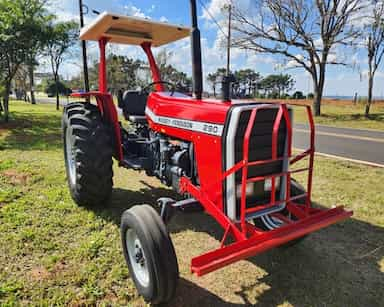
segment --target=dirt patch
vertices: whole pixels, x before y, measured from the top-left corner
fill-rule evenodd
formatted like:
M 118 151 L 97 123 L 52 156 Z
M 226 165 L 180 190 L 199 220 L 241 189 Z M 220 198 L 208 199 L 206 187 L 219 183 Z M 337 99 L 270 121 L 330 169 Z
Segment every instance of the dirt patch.
M 4 122 L 0 122 L 0 135 L 5 132 L 9 130 L 15 129 L 19 129 L 32 128 L 33 126 L 33 125 L 32 121 L 24 119 L 19 119 L 21 120 L 10 120 L 10 121 L 6 123 Z
M 53 268 L 52 273 L 53 274 L 58 274 L 60 272 L 65 270 L 67 266 L 67 265 L 64 261 L 60 261 L 58 262 L 57 262 Z
M 23 185 L 27 183 L 29 178 L 29 175 L 24 173 L 21 173 L 13 169 L 9 169 L 0 173 L 1 176 L 7 177 L 11 184 L 16 185 Z
M 40 266 L 38 267 L 36 267 L 31 270 L 30 275 L 33 280 L 38 281 L 46 280 L 50 278 L 52 274 L 45 268 Z

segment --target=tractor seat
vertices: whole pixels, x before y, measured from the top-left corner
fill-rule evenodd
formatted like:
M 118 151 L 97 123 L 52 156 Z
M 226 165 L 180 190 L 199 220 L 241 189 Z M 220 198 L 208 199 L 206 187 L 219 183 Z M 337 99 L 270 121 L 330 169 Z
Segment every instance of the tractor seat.
M 138 124 L 143 124 L 143 125 L 147 124 L 147 121 L 146 116 L 140 116 L 134 115 L 130 115 L 129 117 L 128 115 L 128 120 L 133 123 Z
M 143 117 L 145 120 L 145 110 L 147 102 L 147 94 L 140 92 L 142 91 L 129 90 L 124 92 L 124 93 L 120 99 L 118 99 L 118 105 L 123 111 L 124 116 L 127 120 L 131 120 L 128 118 L 132 116 L 137 120 L 140 120 L 139 117 Z

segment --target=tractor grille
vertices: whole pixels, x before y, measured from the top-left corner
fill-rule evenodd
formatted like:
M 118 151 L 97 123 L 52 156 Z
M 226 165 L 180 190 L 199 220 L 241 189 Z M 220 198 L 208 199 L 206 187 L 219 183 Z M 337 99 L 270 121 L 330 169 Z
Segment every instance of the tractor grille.
M 249 145 L 249 162 L 272 159 L 272 139 L 273 127 L 278 111 L 278 108 L 271 109 L 258 109 L 256 119 L 252 130 Z M 227 157 L 226 169 L 230 168 L 229 162 L 235 164 L 244 159 L 243 147 L 244 137 L 252 109 L 258 105 L 246 106 L 237 106 L 233 108 L 240 108 L 237 112 L 233 112 L 227 123 L 230 127 L 227 129 L 235 129 L 235 133 L 227 131 L 230 138 L 225 142 Z M 242 172 L 238 171 L 232 176 L 228 177 L 224 185 L 226 193 L 227 214 L 233 219 L 239 219 L 240 205 L 241 200 L 238 189 L 240 187 L 242 178 Z M 249 208 L 263 204 L 269 203 L 271 198 L 271 193 L 265 188 L 268 182 L 262 181 L 251 183 L 249 193 L 246 198 L 246 207 Z M 268 175 L 280 173 L 284 171 L 284 161 L 278 161 L 270 163 L 248 167 L 248 178 Z M 287 131 L 285 121 L 283 117 L 278 131 L 277 156 L 280 157 L 284 155 L 286 144 L 286 139 Z M 280 187 L 276 183 L 276 200 L 280 200 Z

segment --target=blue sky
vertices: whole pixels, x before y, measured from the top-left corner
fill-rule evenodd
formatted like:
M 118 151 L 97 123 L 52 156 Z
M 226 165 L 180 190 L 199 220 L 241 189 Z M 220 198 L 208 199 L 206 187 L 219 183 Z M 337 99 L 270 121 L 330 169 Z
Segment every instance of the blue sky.
M 86 5 L 93 9 L 150 18 L 156 20 L 166 21 L 170 23 L 190 25 L 189 0 L 108 0 L 83 0 Z M 351 52 L 348 56 L 353 58 L 354 65 L 346 66 L 329 66 L 327 73 L 327 80 L 325 86 L 325 95 L 335 95 L 352 96 L 356 92 L 362 96 L 366 96 L 367 86 L 367 80 L 365 76 L 366 64 L 366 56 L 363 50 Z M 232 50 L 232 69 L 251 68 L 265 75 L 272 73 L 287 73 L 292 74 L 296 81 L 296 88 L 305 92 L 312 91 L 312 83 L 308 74 L 302 69 L 293 69 L 285 70 L 277 67 L 280 59 L 267 54 L 258 54 L 237 50 Z M 202 35 L 203 59 L 203 70 L 205 75 L 219 67 L 224 67 L 226 62 L 225 51 L 222 47 L 222 34 L 197 0 L 200 27 Z M 178 68 L 191 74 L 189 40 L 185 39 L 167 47 L 167 51 L 173 53 L 169 61 Z M 78 0 L 51 0 L 49 10 L 58 15 L 61 20 L 78 19 Z M 222 22 L 225 16 L 219 7 L 227 0 L 201 0 L 209 11 L 218 21 Z M 109 52 L 113 52 L 133 57 L 143 57 L 141 50 L 133 46 L 120 46 L 114 45 L 109 48 Z M 384 81 L 384 70 L 380 67 L 375 80 L 374 95 L 383 97 L 384 91 L 382 85 Z M 72 76 L 80 70 L 80 65 L 71 61 L 62 66 L 61 74 L 65 77 Z M 92 43 L 89 47 L 91 60 L 97 58 L 97 47 Z M 253 0 L 232 0 L 233 4 L 245 7 Z M 86 23 L 90 22 L 96 16 L 90 13 L 86 16 Z

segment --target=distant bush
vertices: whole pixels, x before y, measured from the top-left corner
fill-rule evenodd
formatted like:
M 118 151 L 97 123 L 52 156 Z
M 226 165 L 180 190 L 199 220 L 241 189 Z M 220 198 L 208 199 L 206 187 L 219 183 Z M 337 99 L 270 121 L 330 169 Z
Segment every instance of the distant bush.
M 298 91 L 297 91 L 293 93 L 291 97 L 291 99 L 305 99 L 305 97 L 303 93 L 304 92 Z
M 71 89 L 67 87 L 64 83 L 60 82 L 58 82 L 58 87 L 57 87 L 59 95 L 68 95 L 72 93 Z M 55 96 L 56 94 L 56 86 L 55 82 L 50 82 L 52 83 L 48 83 L 45 89 L 45 94 L 46 92 L 48 96 Z
M 307 95 L 307 99 L 313 99 L 314 98 L 314 94 L 312 93 L 308 93 Z
M 286 94 L 282 94 L 280 98 L 283 99 L 289 99 L 292 97 L 290 95 L 285 93 Z
M 279 93 L 277 92 L 273 92 L 269 94 L 268 93 L 268 98 L 271 99 L 278 99 L 279 97 Z

